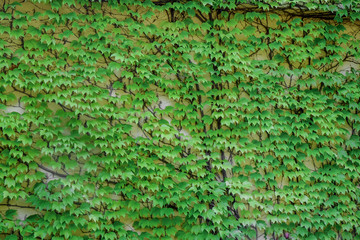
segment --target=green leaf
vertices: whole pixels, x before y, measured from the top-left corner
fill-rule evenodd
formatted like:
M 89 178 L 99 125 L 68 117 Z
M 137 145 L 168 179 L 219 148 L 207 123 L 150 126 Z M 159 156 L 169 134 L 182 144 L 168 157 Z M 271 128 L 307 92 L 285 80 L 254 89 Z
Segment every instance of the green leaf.
M 6 240 L 16 240 L 19 238 L 15 235 L 7 235 L 5 239 Z
M 10 209 L 6 211 L 5 216 L 7 219 L 12 219 L 15 215 L 16 217 L 17 211 L 18 210 L 11 209 Z

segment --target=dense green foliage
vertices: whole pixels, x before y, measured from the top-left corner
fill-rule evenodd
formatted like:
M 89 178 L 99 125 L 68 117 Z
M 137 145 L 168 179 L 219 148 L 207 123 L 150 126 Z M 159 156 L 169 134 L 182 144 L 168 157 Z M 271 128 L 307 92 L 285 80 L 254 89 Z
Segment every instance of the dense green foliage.
M 316 1 L 217 1 L 213 0 L 181 1 L 144 1 L 126 0 L 101 2 L 80 0 L 26 1 L 20 3 L 4 0 L 0 12 L 0 238 L 16 239 L 288 239 L 359 239 L 360 231 L 360 116 L 359 43 L 359 1 L 335 1 L 324 3 Z

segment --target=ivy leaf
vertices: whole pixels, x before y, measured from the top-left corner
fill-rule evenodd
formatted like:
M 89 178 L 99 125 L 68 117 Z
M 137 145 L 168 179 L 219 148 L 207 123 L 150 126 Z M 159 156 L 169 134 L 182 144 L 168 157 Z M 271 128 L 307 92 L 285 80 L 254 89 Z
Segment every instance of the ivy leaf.
M 256 30 L 256 28 L 252 26 L 247 26 L 246 28 L 242 30 L 242 32 L 245 36 L 249 36 L 254 34 Z
M 154 17 L 154 12 L 150 11 L 146 12 L 146 13 L 142 15 L 142 18 L 145 20 L 152 17 L 153 15 Z
M 19 238 L 15 235 L 7 235 L 5 239 L 6 240 L 16 240 Z
M 12 219 L 15 215 L 16 217 L 17 211 L 18 210 L 11 209 L 7 210 L 5 213 L 5 217 L 8 219 Z

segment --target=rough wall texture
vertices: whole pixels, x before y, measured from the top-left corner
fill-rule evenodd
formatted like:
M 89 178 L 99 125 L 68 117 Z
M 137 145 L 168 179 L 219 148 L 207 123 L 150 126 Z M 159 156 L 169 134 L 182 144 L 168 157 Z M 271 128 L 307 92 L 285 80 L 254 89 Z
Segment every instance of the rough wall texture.
M 88 1 L 16 2 L 3 0 L 0 11 L 0 237 L 11 239 L 355 239 L 359 236 L 360 105 L 359 68 L 359 23 L 356 2 L 318 4 L 293 1 L 285 5 L 277 1 L 260 2 L 220 1 L 138 1 L 102 2 Z

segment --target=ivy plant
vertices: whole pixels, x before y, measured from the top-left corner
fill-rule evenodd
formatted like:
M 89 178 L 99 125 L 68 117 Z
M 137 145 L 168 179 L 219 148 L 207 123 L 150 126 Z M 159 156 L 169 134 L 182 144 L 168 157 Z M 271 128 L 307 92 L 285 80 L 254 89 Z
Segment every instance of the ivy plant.
M 360 4 L 358 0 L 335 1 L 227 0 L 115 0 L 99 1 L 77 0 L 37 0 L 25 1 L 3 0 L 0 9 L 0 235 L 3 239 L 72 239 L 102 239 L 106 240 L 127 239 L 359 239 L 360 233 L 360 49 L 359 32 Z

